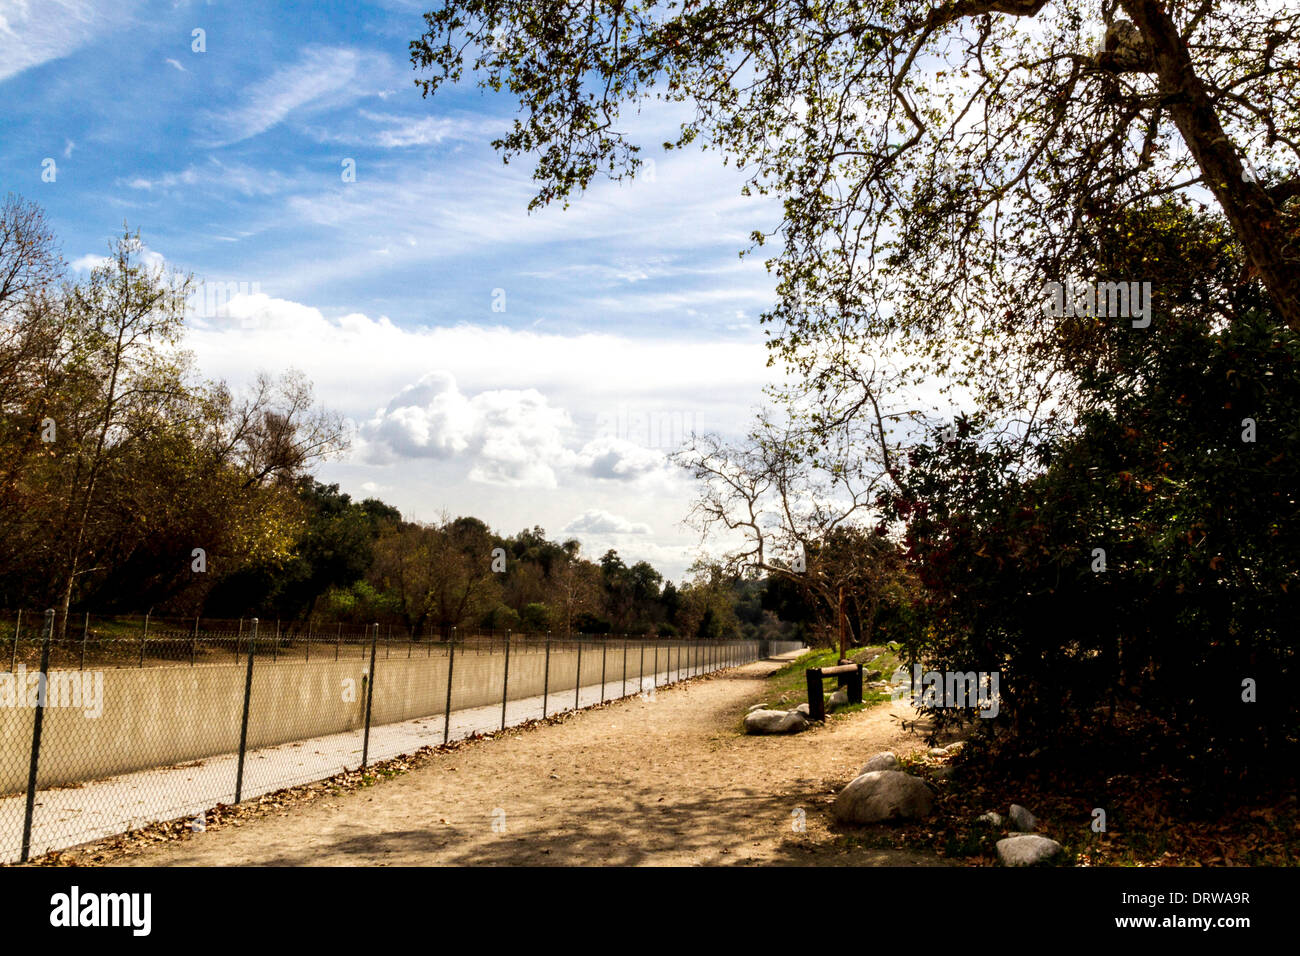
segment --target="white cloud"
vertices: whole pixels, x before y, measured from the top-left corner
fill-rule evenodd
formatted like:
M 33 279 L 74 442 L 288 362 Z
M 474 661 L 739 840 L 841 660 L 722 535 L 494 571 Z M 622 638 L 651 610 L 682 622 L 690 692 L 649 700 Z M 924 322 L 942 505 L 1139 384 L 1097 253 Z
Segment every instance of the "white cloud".
M 339 106 L 342 101 L 371 93 L 371 77 L 387 70 L 387 58 L 340 47 L 309 47 L 298 61 L 251 85 L 241 105 L 211 116 L 218 133 L 211 145 L 227 145 L 253 137 L 279 124 L 295 111 L 319 105 Z
M 635 522 L 601 509 L 588 509 L 568 523 L 561 531 L 566 534 L 586 534 L 599 535 L 622 534 L 647 535 L 653 532 L 648 524 Z
M 599 436 L 586 444 L 576 456 L 575 467 L 581 473 L 597 478 L 613 480 L 633 480 L 663 471 L 667 467 L 666 456 L 662 451 L 655 451 L 628 440 L 614 437 Z
M 386 273 L 443 256 L 465 256 L 479 251 L 523 265 L 521 275 L 565 283 L 590 278 L 584 313 L 669 313 L 686 309 L 762 310 L 772 304 L 774 280 L 757 257 L 737 260 L 734 252 L 749 247 L 753 229 L 770 226 L 778 206 L 767 197 L 740 197 L 740 180 L 735 171 L 696 156 L 674 155 L 659 161 L 656 181 L 618 184 L 599 180 L 569 208 L 527 209 L 536 187 L 526 163 L 503 168 L 485 153 L 467 150 L 465 155 L 446 157 L 433 169 L 425 156 L 402 154 L 375 171 L 373 161 L 358 170 L 357 182 L 295 193 L 265 213 L 278 229 L 289 223 L 313 237 L 311 253 L 294 256 L 302 263 L 285 275 L 288 294 L 306 295 L 343 273 L 356 277 Z M 604 291 L 653 280 L 667 283 L 684 277 L 709 282 L 704 290 L 677 287 L 640 293 L 634 301 Z M 369 258 L 355 254 L 355 236 L 401 237 L 391 255 Z M 562 243 L 575 243 L 570 256 L 558 266 L 548 266 Z
M 173 58 L 166 58 L 165 62 L 181 72 L 190 72 L 179 61 Z
M 178 172 L 169 172 L 150 178 L 138 176 L 117 181 L 133 189 L 151 191 L 165 191 L 178 189 L 191 190 L 197 186 L 223 196 L 233 191 L 249 197 L 273 195 L 293 189 L 296 185 L 295 180 L 275 170 L 235 163 L 225 163 L 214 157 L 209 157 L 208 162 L 201 166 L 191 165 Z
M 399 328 L 386 317 L 372 318 L 356 312 L 330 320 L 314 307 L 260 293 L 234 296 L 219 315 L 192 322 L 188 340 L 207 373 L 246 383 L 258 367 L 303 369 L 341 410 L 363 421 L 433 369 L 447 369 L 455 378 L 458 388 L 470 394 L 499 389 L 536 389 L 555 405 L 569 410 L 585 432 L 582 443 L 598 437 L 621 438 L 647 446 L 666 447 L 687 431 L 742 429 L 748 427 L 748 406 L 759 401 L 762 384 L 776 380 L 761 342 L 714 341 L 684 342 L 668 333 L 655 337 L 589 333 L 566 335 L 471 324 L 417 328 Z M 257 280 L 253 275 L 232 278 Z
M 358 312 L 331 319 L 307 305 L 258 293 L 236 295 L 215 315 L 189 321 L 186 341 L 204 374 L 243 387 L 260 370 L 300 369 L 314 382 L 318 400 L 353 420 L 359 431 L 349 458 L 322 466 L 321 480 L 340 483 L 345 490 L 382 488 L 380 496 L 414 520 L 436 520 L 441 513 L 476 515 L 504 533 L 539 524 L 554 531 L 594 507 L 655 530 L 617 536 L 577 533 L 590 553 L 614 546 L 629 560 L 648 560 L 668 576 L 679 578 L 695 555 L 699 537 L 681 524 L 696 490 L 686 472 L 668 465 L 664 455 L 692 430 L 744 434 L 764 384 L 776 380 L 761 342 L 683 341 L 666 332 L 657 337 L 590 334 L 565 335 L 479 325 L 406 328 Z
M 435 145 L 448 141 L 483 141 L 509 129 L 510 122 L 472 114 L 452 116 L 413 116 L 390 113 L 382 113 L 361 109 L 356 115 L 368 124 L 363 128 L 355 124 L 345 130 L 339 130 L 333 122 L 330 128 L 312 128 L 307 132 L 322 143 L 339 143 L 361 146 L 376 146 L 388 149 Z M 386 98 L 381 91 L 380 98 Z
M 460 392 L 452 375 L 444 371 L 436 371 L 423 376 L 419 382 L 406 387 L 363 428 L 363 437 L 377 446 L 385 446 L 396 455 L 410 457 L 450 457 L 464 452 L 469 448 L 479 424 L 469 399 Z
M 504 486 L 554 488 L 557 483 L 555 470 L 573 457 L 565 446 L 565 435 L 574 425 L 565 410 L 553 406 L 536 389 L 495 389 L 468 398 L 458 388 L 453 374 L 437 369 L 406 388 L 362 427 L 361 436 L 369 443 L 372 460 L 387 462 L 396 457 L 466 458 L 474 462 L 467 475 L 468 480 Z
M 85 44 L 99 39 L 138 4 L 132 0 L 106 5 L 76 0 L 43 0 L 39 4 L 26 0 L 8 0 L 0 8 L 0 81 L 46 62 L 67 56 Z
M 165 273 L 167 266 L 167 260 L 161 253 L 140 245 L 135 248 L 135 258 L 147 271 L 156 274 Z M 109 257 L 95 254 L 85 254 L 71 261 L 70 266 L 75 272 L 90 272 L 97 268 L 108 265 L 110 261 Z
M 109 260 L 106 256 L 91 254 L 85 254 L 73 260 L 70 264 L 72 269 L 79 272 L 89 272 L 99 267 L 107 264 Z

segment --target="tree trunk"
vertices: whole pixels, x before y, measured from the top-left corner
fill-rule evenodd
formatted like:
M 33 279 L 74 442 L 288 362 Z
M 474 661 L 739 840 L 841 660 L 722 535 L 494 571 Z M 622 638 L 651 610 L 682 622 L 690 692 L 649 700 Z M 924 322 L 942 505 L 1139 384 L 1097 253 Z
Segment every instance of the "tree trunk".
M 1121 0 L 1122 6 L 1151 48 L 1154 68 L 1169 111 L 1188 148 L 1201 170 L 1207 186 L 1214 194 L 1283 320 L 1293 330 L 1300 331 L 1300 268 L 1282 253 L 1288 245 L 1277 207 L 1262 185 L 1243 178 L 1244 168 L 1235 147 L 1225 134 L 1202 79 L 1197 75 L 1186 46 L 1161 0 Z

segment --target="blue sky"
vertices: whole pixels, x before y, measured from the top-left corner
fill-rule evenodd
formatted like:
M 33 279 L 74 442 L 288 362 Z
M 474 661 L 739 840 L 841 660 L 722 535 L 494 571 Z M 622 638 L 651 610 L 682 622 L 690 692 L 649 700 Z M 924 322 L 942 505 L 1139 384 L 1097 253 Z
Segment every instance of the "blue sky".
M 532 165 L 523 158 L 506 167 L 488 145 L 515 113 L 514 101 L 467 85 L 421 99 L 406 51 L 423 26 L 420 3 L 19 2 L 0 5 L 0 94 L 5 98 L 0 187 L 43 204 L 73 268 L 85 268 L 126 222 L 171 266 L 245 291 L 193 316 L 189 341 L 203 372 L 241 386 L 258 370 L 300 369 L 315 381 L 319 399 L 347 415 L 357 432 L 352 453 L 321 471 L 356 495 L 379 494 L 419 520 L 472 512 L 504 532 L 541 523 L 553 536 L 576 534 L 589 552 L 613 546 L 679 577 L 693 555 L 696 536 L 679 524 L 689 506 L 690 484 L 662 461 L 688 430 L 742 431 L 770 378 L 756 316 L 773 301 L 773 283 L 759 259 L 737 257 L 752 230 L 775 226 L 779 212 L 770 202 L 740 196 L 740 177 L 714 154 L 658 152 L 678 119 L 669 108 L 652 104 L 626 123 L 654 163 L 653 176 L 631 184 L 598 183 L 570 208 L 527 213 Z M 193 51 L 195 29 L 204 30 L 205 52 Z M 53 160 L 54 182 L 41 180 Z

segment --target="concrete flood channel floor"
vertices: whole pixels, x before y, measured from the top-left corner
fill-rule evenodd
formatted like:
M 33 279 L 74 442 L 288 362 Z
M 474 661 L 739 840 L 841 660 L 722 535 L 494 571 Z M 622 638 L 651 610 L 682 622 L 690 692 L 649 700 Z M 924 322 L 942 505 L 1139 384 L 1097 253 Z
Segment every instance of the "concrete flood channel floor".
M 233 802 L 238 760 L 237 752 L 37 792 L 29 853 L 32 857 L 136 829 L 147 824 L 195 815 L 217 804 Z M 253 750 L 246 752 L 242 798 L 246 800 L 289 787 L 324 779 L 361 764 L 363 731 L 354 730 Z M 371 728 L 368 759 L 372 763 L 443 743 L 445 718 L 440 714 Z M 0 797 L 0 864 L 20 860 L 26 795 Z M 578 696 L 578 710 L 607 701 L 649 692 L 678 678 L 669 671 L 646 677 L 642 686 L 629 679 L 625 695 L 620 680 L 581 687 Z M 501 729 L 501 704 L 452 711 L 448 740 L 457 740 Z M 505 725 L 513 726 L 543 717 L 543 695 L 507 701 Z M 549 694 L 546 715 L 575 710 L 573 690 Z

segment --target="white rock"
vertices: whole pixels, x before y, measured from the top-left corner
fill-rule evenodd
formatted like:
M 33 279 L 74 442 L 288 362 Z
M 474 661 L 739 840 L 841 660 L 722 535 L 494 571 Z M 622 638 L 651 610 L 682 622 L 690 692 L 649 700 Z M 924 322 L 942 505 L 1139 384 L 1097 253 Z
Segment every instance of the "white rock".
M 995 811 L 991 811 L 984 814 L 977 818 L 977 822 L 987 823 L 995 827 L 1001 827 L 1003 822 L 1003 816 Z
M 996 845 L 1000 861 L 1007 866 L 1029 866 L 1049 860 L 1061 851 L 1061 845 L 1054 840 L 1037 834 L 1018 834 L 999 840 Z
M 1009 817 L 1012 829 L 1020 832 L 1029 833 L 1035 831 L 1037 821 L 1034 815 L 1023 806 L 1012 804 L 1009 809 Z
M 747 712 L 750 713 L 760 710 L 768 709 L 768 705 L 765 703 L 761 703 L 753 705 L 749 708 Z
M 932 756 L 944 756 L 948 753 L 944 748 L 936 747 L 934 748 L 930 748 L 929 753 Z
M 860 770 L 859 775 L 881 770 L 898 770 L 900 765 L 897 756 L 891 752 L 883 752 L 875 755 L 866 762 Z
M 749 734 L 773 734 L 796 733 L 807 729 L 809 723 L 806 717 L 797 711 L 758 710 L 748 713 L 744 719 L 745 730 Z
M 807 702 L 803 702 L 797 706 L 796 711 L 806 716 L 810 715 L 810 707 Z
M 957 741 L 948 745 L 944 749 L 944 751 L 949 754 L 954 754 L 960 751 L 964 747 L 965 743 L 964 741 Z
M 933 796 L 931 790 L 922 780 L 900 771 L 885 770 L 866 773 L 854 779 L 836 797 L 833 810 L 836 819 L 845 823 L 865 824 L 898 819 L 912 819 L 924 817 L 933 810 Z
M 846 705 L 848 704 L 848 688 L 839 688 L 831 694 L 826 703 L 828 709 Z

